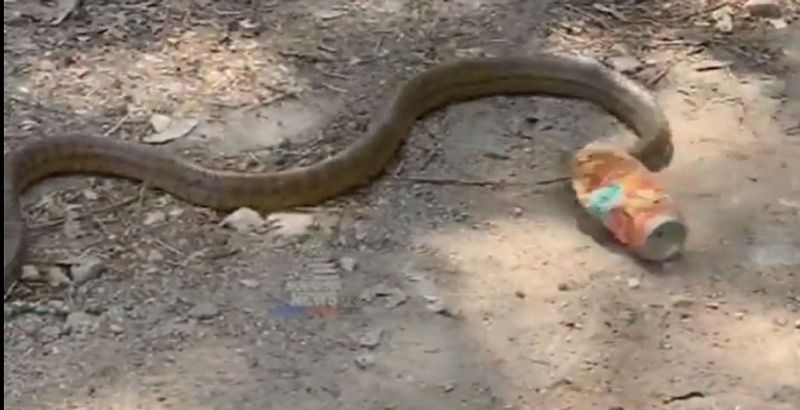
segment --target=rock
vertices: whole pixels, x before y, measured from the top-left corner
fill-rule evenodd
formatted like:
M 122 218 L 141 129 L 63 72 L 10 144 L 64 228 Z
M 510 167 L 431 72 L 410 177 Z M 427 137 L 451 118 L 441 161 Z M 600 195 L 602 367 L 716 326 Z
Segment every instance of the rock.
M 356 270 L 357 266 L 357 261 L 355 258 L 349 257 L 343 257 L 339 259 L 339 264 L 342 269 L 348 272 L 353 272 Z
M 770 18 L 774 19 L 782 17 L 782 8 L 778 0 L 749 0 L 744 4 L 744 8 L 748 11 L 751 16 L 763 18 Z
M 20 280 L 28 282 L 40 281 L 43 279 L 38 269 L 34 266 L 28 265 L 23 265 Z
M 151 226 L 166 221 L 166 215 L 164 212 L 156 210 L 158 211 L 151 211 L 146 214 L 144 219 L 143 224 L 147 226 Z
M 73 282 L 66 273 L 60 266 L 54 266 L 47 270 L 46 279 L 49 284 L 54 287 L 59 287 L 68 286 Z
M 69 332 L 78 333 L 93 330 L 95 324 L 95 320 L 93 316 L 81 311 L 77 311 L 69 314 L 68 315 L 65 322 L 65 329 Z
M 365 289 L 360 293 L 360 299 L 365 302 L 369 302 L 373 301 L 376 297 L 389 295 L 391 293 L 391 289 L 387 284 L 381 283 Z
M 778 317 L 777 319 L 776 317 L 773 321 L 777 326 L 781 327 L 785 327 L 789 324 L 789 320 L 783 317 Z
M 364 353 L 356 356 L 354 360 L 356 364 L 359 368 L 365 369 L 374 365 L 375 361 L 375 356 L 370 353 Z
M 794 325 L 795 329 L 796 329 L 800 330 L 800 319 L 799 319 L 795 321 Z
M 718 31 L 725 33 L 730 33 L 733 29 L 733 25 L 732 10 L 730 6 L 726 6 L 716 10 L 711 14 L 711 18 L 715 21 L 715 26 Z
M 637 289 L 641 286 L 641 282 L 640 279 L 636 278 L 629 278 L 627 282 L 628 287 L 631 289 Z
M 164 260 L 165 258 L 163 254 L 163 253 L 156 249 L 153 249 L 148 252 L 147 256 L 147 260 L 150 262 L 159 262 Z
M 285 237 L 295 237 L 307 234 L 314 221 L 314 214 L 300 213 L 282 212 L 284 213 L 272 213 L 268 219 L 269 222 L 278 226 L 276 233 Z
M 260 282 L 254 279 L 243 279 L 238 282 L 244 287 L 250 289 L 254 289 L 259 287 L 260 286 Z
M 744 320 L 745 317 L 745 313 L 741 311 L 737 311 L 739 312 L 735 312 L 734 317 L 739 320 Z
M 212 319 L 220 314 L 220 310 L 218 306 L 210 302 L 202 302 L 195 305 L 188 313 L 189 317 L 199 320 L 208 320 Z
M 54 314 L 66 316 L 70 312 L 70 308 L 67 304 L 60 300 L 51 300 L 48 304 L 49 307 Z
M 91 280 L 98 278 L 106 269 L 106 267 L 100 259 L 94 256 L 91 256 L 80 259 L 77 263 L 71 267 L 71 276 L 74 284 L 79 285 Z
M 675 295 L 670 298 L 670 303 L 672 307 L 677 308 L 686 308 L 690 307 L 694 304 L 694 300 L 687 296 L 683 295 Z
M 769 24 L 773 26 L 776 30 L 782 30 L 788 27 L 788 23 L 784 19 L 780 18 L 777 18 L 773 19 L 768 19 Z
M 517 290 L 516 292 L 515 290 L 515 296 L 518 298 L 523 299 L 527 296 L 525 292 L 521 290 Z
M 221 225 L 235 230 L 241 233 L 246 233 L 256 231 L 262 229 L 264 225 L 264 220 L 258 212 L 249 208 L 244 207 L 238 209 L 224 218 L 221 223 Z
M 642 63 L 636 58 L 632 56 L 628 55 L 619 56 L 613 57 L 608 60 L 608 64 L 614 69 L 622 73 L 627 74 L 631 74 L 639 71 L 642 67 Z
M 398 288 L 392 288 L 390 293 L 385 298 L 385 308 L 394 308 L 406 302 L 407 300 L 407 296 L 405 292 Z
M 111 324 L 109 325 L 109 329 L 112 333 L 116 334 L 120 334 L 123 333 L 124 329 L 119 325 L 117 324 Z
M 176 218 L 181 216 L 185 213 L 184 209 L 175 207 L 177 208 L 175 208 L 171 209 L 168 213 L 170 217 Z
M 58 339 L 62 334 L 62 329 L 58 326 L 54 325 L 50 325 L 44 327 L 40 329 L 39 334 L 39 341 L 43 343 L 50 343 Z
M 390 308 L 396 307 L 406 302 L 407 296 L 404 291 L 397 287 L 390 287 L 385 284 L 379 284 L 372 287 L 368 288 L 361 292 L 360 299 L 366 302 L 371 302 L 377 297 L 385 297 L 385 307 Z
M 434 313 L 441 313 L 439 314 L 446 313 L 447 309 L 444 302 L 439 297 L 431 296 L 426 296 L 425 298 L 427 303 L 426 308 L 430 311 Z
M 190 133 L 199 123 L 198 119 L 190 118 L 172 118 L 160 114 L 156 114 L 151 117 L 150 121 L 155 133 L 144 137 L 142 141 L 149 144 L 159 144 L 168 142 L 180 138 L 184 137 Z
M 367 348 L 372 349 L 378 346 L 380 342 L 383 333 L 383 329 L 376 329 L 365 333 L 358 340 L 360 345 Z

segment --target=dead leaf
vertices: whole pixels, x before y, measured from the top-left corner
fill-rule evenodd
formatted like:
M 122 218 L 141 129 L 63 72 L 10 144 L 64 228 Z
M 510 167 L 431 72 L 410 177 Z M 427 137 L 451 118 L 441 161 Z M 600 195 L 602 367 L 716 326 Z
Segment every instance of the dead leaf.
M 186 136 L 198 125 L 199 121 L 193 118 L 171 118 L 167 116 L 159 114 L 155 114 L 151 117 L 150 122 L 156 132 L 143 138 L 143 142 L 150 144 L 160 144 L 175 140 Z
M 56 6 L 55 16 L 51 22 L 52 26 L 58 25 L 66 19 L 79 5 L 79 0 L 58 0 Z

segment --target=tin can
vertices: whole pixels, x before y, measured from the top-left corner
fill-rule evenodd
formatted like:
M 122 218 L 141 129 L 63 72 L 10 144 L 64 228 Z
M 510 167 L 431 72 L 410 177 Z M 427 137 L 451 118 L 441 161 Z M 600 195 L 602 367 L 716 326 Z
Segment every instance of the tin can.
M 578 151 L 572 158 L 571 167 L 573 189 L 581 206 L 591 215 L 602 222 L 615 238 L 619 242 L 641 258 L 650 261 L 665 261 L 678 255 L 683 251 L 688 232 L 684 219 L 675 202 L 665 191 L 664 187 L 640 161 L 623 150 L 614 147 L 590 146 Z

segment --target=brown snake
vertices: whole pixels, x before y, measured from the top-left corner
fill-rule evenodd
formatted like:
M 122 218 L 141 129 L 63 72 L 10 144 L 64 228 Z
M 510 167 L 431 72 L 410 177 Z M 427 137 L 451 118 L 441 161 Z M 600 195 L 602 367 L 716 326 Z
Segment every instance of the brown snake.
M 81 136 L 61 136 L 35 140 L 4 156 L 4 294 L 19 277 L 25 248 L 25 224 L 22 217 L 20 195 L 33 184 L 47 177 L 59 174 L 92 173 L 142 181 L 193 204 L 223 210 L 246 207 L 268 211 L 318 203 L 368 182 L 386 167 L 418 118 L 445 105 L 477 98 L 500 95 L 541 94 L 587 100 L 599 105 L 633 130 L 639 139 L 630 152 L 653 171 L 659 171 L 671 163 L 673 149 L 668 121 L 650 92 L 634 81 L 590 58 L 566 54 L 544 53 L 526 57 L 469 59 L 439 65 L 423 72 L 402 85 L 391 104 L 381 112 L 363 137 L 333 156 L 312 165 L 272 173 L 252 174 L 208 169 L 156 147 L 105 138 Z

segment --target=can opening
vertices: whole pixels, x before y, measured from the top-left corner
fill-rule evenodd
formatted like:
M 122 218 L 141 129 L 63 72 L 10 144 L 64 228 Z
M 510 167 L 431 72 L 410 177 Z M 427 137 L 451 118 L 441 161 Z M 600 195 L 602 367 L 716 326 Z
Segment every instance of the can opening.
M 683 250 L 684 244 L 687 237 L 687 230 L 685 224 L 678 220 L 668 219 L 656 223 L 651 229 L 644 244 L 640 248 L 637 253 L 645 259 L 653 261 L 664 261 L 674 257 Z

